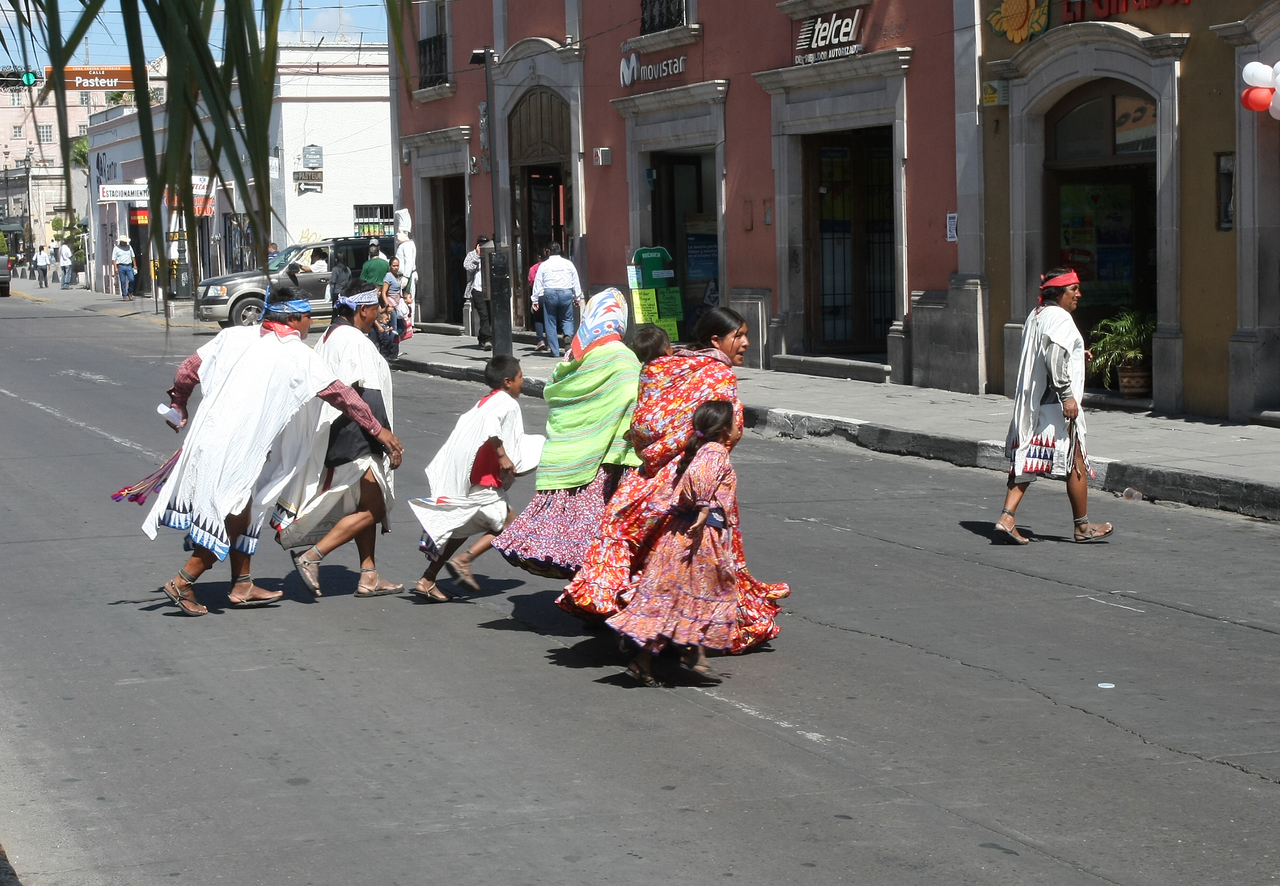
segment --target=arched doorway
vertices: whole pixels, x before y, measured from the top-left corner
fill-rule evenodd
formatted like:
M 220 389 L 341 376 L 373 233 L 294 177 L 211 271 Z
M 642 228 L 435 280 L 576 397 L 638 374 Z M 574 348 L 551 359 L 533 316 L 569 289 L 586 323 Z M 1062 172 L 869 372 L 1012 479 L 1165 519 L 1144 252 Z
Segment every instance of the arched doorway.
M 528 270 L 538 260 L 541 250 L 553 242 L 559 243 L 564 255 L 572 259 L 575 240 L 572 185 L 570 111 L 568 103 L 549 88 L 535 87 L 523 96 L 508 118 L 509 163 L 511 172 L 513 243 L 513 323 L 525 326 L 529 313 Z
M 1157 176 L 1158 102 L 1142 90 L 1118 79 L 1095 80 L 1068 93 L 1045 114 L 1044 206 L 1045 212 L 1045 255 L 1051 263 L 1075 268 L 1081 277 L 1083 297 L 1075 319 L 1086 336 L 1098 321 L 1128 308 L 1151 314 L 1157 309 Z

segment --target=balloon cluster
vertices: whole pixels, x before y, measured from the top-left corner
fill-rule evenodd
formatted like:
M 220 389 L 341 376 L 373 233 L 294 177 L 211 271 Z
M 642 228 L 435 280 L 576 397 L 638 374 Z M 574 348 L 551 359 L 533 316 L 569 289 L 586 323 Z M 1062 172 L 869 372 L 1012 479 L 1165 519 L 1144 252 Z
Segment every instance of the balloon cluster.
M 1243 68 L 1243 78 L 1247 86 L 1241 97 L 1242 104 L 1246 109 L 1258 112 L 1269 111 L 1272 117 L 1280 120 L 1280 97 L 1277 97 L 1277 71 L 1271 66 L 1256 62 L 1250 62 Z

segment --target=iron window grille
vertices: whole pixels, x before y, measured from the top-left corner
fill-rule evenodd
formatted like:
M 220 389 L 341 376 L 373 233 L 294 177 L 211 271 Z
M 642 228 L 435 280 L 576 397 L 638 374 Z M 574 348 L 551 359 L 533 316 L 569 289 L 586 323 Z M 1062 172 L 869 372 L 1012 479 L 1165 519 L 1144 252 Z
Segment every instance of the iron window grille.
M 446 84 L 448 80 L 447 59 L 447 35 L 441 34 L 418 41 L 419 69 L 419 89 L 425 89 Z
M 641 0 L 641 34 L 645 35 L 683 26 L 686 22 L 686 7 L 685 0 Z

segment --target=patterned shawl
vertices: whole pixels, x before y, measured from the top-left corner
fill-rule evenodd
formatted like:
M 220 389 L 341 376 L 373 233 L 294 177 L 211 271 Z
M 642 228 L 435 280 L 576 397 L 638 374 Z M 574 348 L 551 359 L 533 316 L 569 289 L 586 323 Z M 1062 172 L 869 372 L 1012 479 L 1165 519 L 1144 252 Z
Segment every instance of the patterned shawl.
M 694 351 L 679 349 L 672 355 L 657 358 L 645 366 L 640 376 L 640 393 L 632 424 L 631 439 L 643 461 L 645 474 L 652 477 L 682 453 L 692 431 L 692 414 L 701 404 L 711 400 L 733 401 L 736 427 L 743 426 L 743 407 L 737 396 L 737 378 L 728 357 L 716 348 Z

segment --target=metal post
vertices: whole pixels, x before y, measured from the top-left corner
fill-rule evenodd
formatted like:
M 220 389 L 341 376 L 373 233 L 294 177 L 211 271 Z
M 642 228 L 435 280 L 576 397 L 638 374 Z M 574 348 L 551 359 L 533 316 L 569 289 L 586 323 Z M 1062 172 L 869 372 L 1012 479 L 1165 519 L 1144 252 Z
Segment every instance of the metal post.
M 492 47 L 485 45 L 484 50 L 492 206 L 494 239 L 494 250 L 485 266 L 488 277 L 485 288 L 491 298 L 494 354 L 513 354 L 510 267 L 510 254 L 504 231 L 500 226 L 499 164 L 495 152 L 496 141 L 493 69 L 494 53 Z

